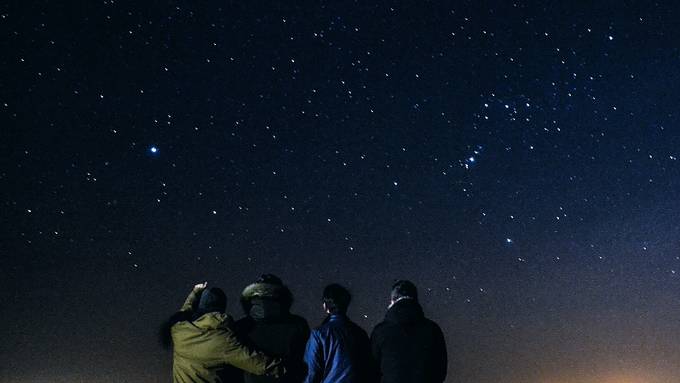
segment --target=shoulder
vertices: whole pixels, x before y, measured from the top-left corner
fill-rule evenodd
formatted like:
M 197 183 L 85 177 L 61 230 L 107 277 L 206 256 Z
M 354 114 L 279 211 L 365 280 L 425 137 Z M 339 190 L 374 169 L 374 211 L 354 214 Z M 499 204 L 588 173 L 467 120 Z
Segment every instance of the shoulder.
M 423 324 L 424 322 L 427 327 L 429 327 L 434 335 L 437 336 L 443 337 L 443 332 L 440 326 L 434 321 L 428 318 L 424 318 Z
M 327 321 L 311 330 L 310 337 L 315 336 L 319 338 L 326 338 L 335 336 L 335 334 L 341 332 L 342 328 L 338 325 L 340 324 L 333 321 Z
M 189 320 L 183 320 L 175 323 L 171 326 L 171 334 L 177 334 L 182 333 L 188 330 L 194 330 L 198 329 L 197 327 L 192 324 Z
M 376 342 L 380 342 L 386 338 L 390 334 L 394 333 L 396 324 L 385 321 L 382 321 L 375 326 L 372 331 L 371 336 L 372 341 Z
M 253 327 L 255 325 L 255 321 L 250 317 L 246 316 L 238 320 L 233 323 L 233 330 L 239 333 L 249 332 Z
M 242 325 L 246 323 L 252 322 L 254 320 L 249 316 L 246 316 L 234 321 L 235 326 L 236 325 Z
M 434 321 L 428 318 L 424 318 L 424 322 L 426 323 L 433 328 L 437 329 L 441 331 L 441 329 L 439 325 Z
M 360 325 L 359 324 L 355 322 L 351 322 L 353 326 L 356 330 L 365 334 L 367 334 L 366 330 Z
M 319 334 L 324 333 L 329 331 L 331 327 L 331 323 L 329 322 L 325 322 L 327 323 L 323 323 L 320 325 L 311 330 L 311 332 L 315 334 Z
M 385 331 L 390 325 L 388 322 L 384 321 L 382 321 L 375 326 L 372 331 L 372 335 L 379 334 Z
M 308 325 L 308 323 L 306 319 L 298 315 L 294 314 L 290 314 L 291 321 L 295 321 L 294 322 L 306 325 Z
M 209 337 L 217 336 L 229 338 L 235 336 L 233 329 L 233 322 L 229 316 L 225 314 L 215 313 L 208 313 L 199 317 L 192 321 L 182 321 L 175 324 L 171 329 L 173 334 L 184 334 L 201 333 Z
M 308 339 L 308 343 L 320 343 L 323 339 L 328 337 L 328 332 L 321 327 L 318 327 L 310 331 Z
M 359 337 L 363 337 L 368 338 L 368 334 L 367 333 L 361 326 L 353 321 L 347 320 L 347 325 L 352 333 L 357 336 Z
M 303 317 L 293 314 L 289 314 L 288 321 L 293 324 L 299 327 L 309 329 L 309 326 L 307 321 Z
M 216 313 L 205 314 L 207 315 L 211 315 L 211 327 L 214 327 L 216 329 L 233 333 L 234 332 L 235 324 L 233 318 L 226 314 Z

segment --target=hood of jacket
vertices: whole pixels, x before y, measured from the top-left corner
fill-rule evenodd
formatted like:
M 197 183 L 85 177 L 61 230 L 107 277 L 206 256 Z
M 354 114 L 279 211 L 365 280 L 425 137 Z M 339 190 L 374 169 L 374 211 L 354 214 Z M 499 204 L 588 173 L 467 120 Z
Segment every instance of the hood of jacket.
M 389 322 L 404 323 L 411 323 L 416 322 L 424 318 L 424 314 L 421 306 L 415 299 L 402 299 L 392 305 L 385 315 L 385 320 Z
M 240 300 L 245 314 L 256 320 L 265 320 L 276 319 L 288 314 L 292 303 L 292 295 L 290 291 L 286 286 L 266 283 L 253 283 L 245 288 L 242 293 Z
M 279 299 L 283 297 L 286 293 L 288 289 L 284 286 L 275 284 L 263 283 L 254 283 L 245 287 L 241 295 L 241 298 L 246 300 L 251 299 L 258 297 L 262 298 Z

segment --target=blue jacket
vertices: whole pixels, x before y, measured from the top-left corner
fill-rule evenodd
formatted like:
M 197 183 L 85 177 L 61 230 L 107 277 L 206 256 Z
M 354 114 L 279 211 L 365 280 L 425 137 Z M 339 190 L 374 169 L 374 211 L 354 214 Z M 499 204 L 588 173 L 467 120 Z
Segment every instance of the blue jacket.
M 331 315 L 321 326 L 313 330 L 307 343 L 304 359 L 309 371 L 304 383 L 363 383 L 369 380 L 371 364 L 370 359 L 370 342 L 366 332 L 344 315 Z

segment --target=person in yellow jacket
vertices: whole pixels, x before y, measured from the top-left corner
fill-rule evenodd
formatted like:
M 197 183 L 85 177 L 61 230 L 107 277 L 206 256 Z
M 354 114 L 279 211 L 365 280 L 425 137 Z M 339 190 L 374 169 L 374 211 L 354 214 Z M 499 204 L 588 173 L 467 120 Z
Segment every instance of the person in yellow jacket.
M 164 327 L 164 342 L 166 346 L 172 345 L 173 353 L 173 383 L 230 383 L 224 372 L 227 366 L 230 365 L 256 375 L 280 376 L 285 372 L 280 359 L 271 357 L 242 344 L 236 337 L 231 328 L 232 318 L 225 313 L 226 305 L 226 296 L 220 288 L 207 288 L 207 282 L 195 285 L 179 312 L 173 315 Z

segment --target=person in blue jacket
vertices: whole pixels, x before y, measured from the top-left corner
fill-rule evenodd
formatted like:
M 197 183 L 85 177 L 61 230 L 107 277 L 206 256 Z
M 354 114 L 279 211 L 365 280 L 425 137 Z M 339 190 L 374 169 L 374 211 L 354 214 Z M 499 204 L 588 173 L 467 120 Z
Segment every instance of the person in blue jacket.
M 327 315 L 321 326 L 313 330 L 307 343 L 304 359 L 308 369 L 305 383 L 365 383 L 371 379 L 371 368 L 370 341 L 366 332 L 347 317 L 346 313 L 351 300 L 351 295 L 348 290 L 338 284 L 331 284 L 324 288 L 322 302 L 323 308 Z

